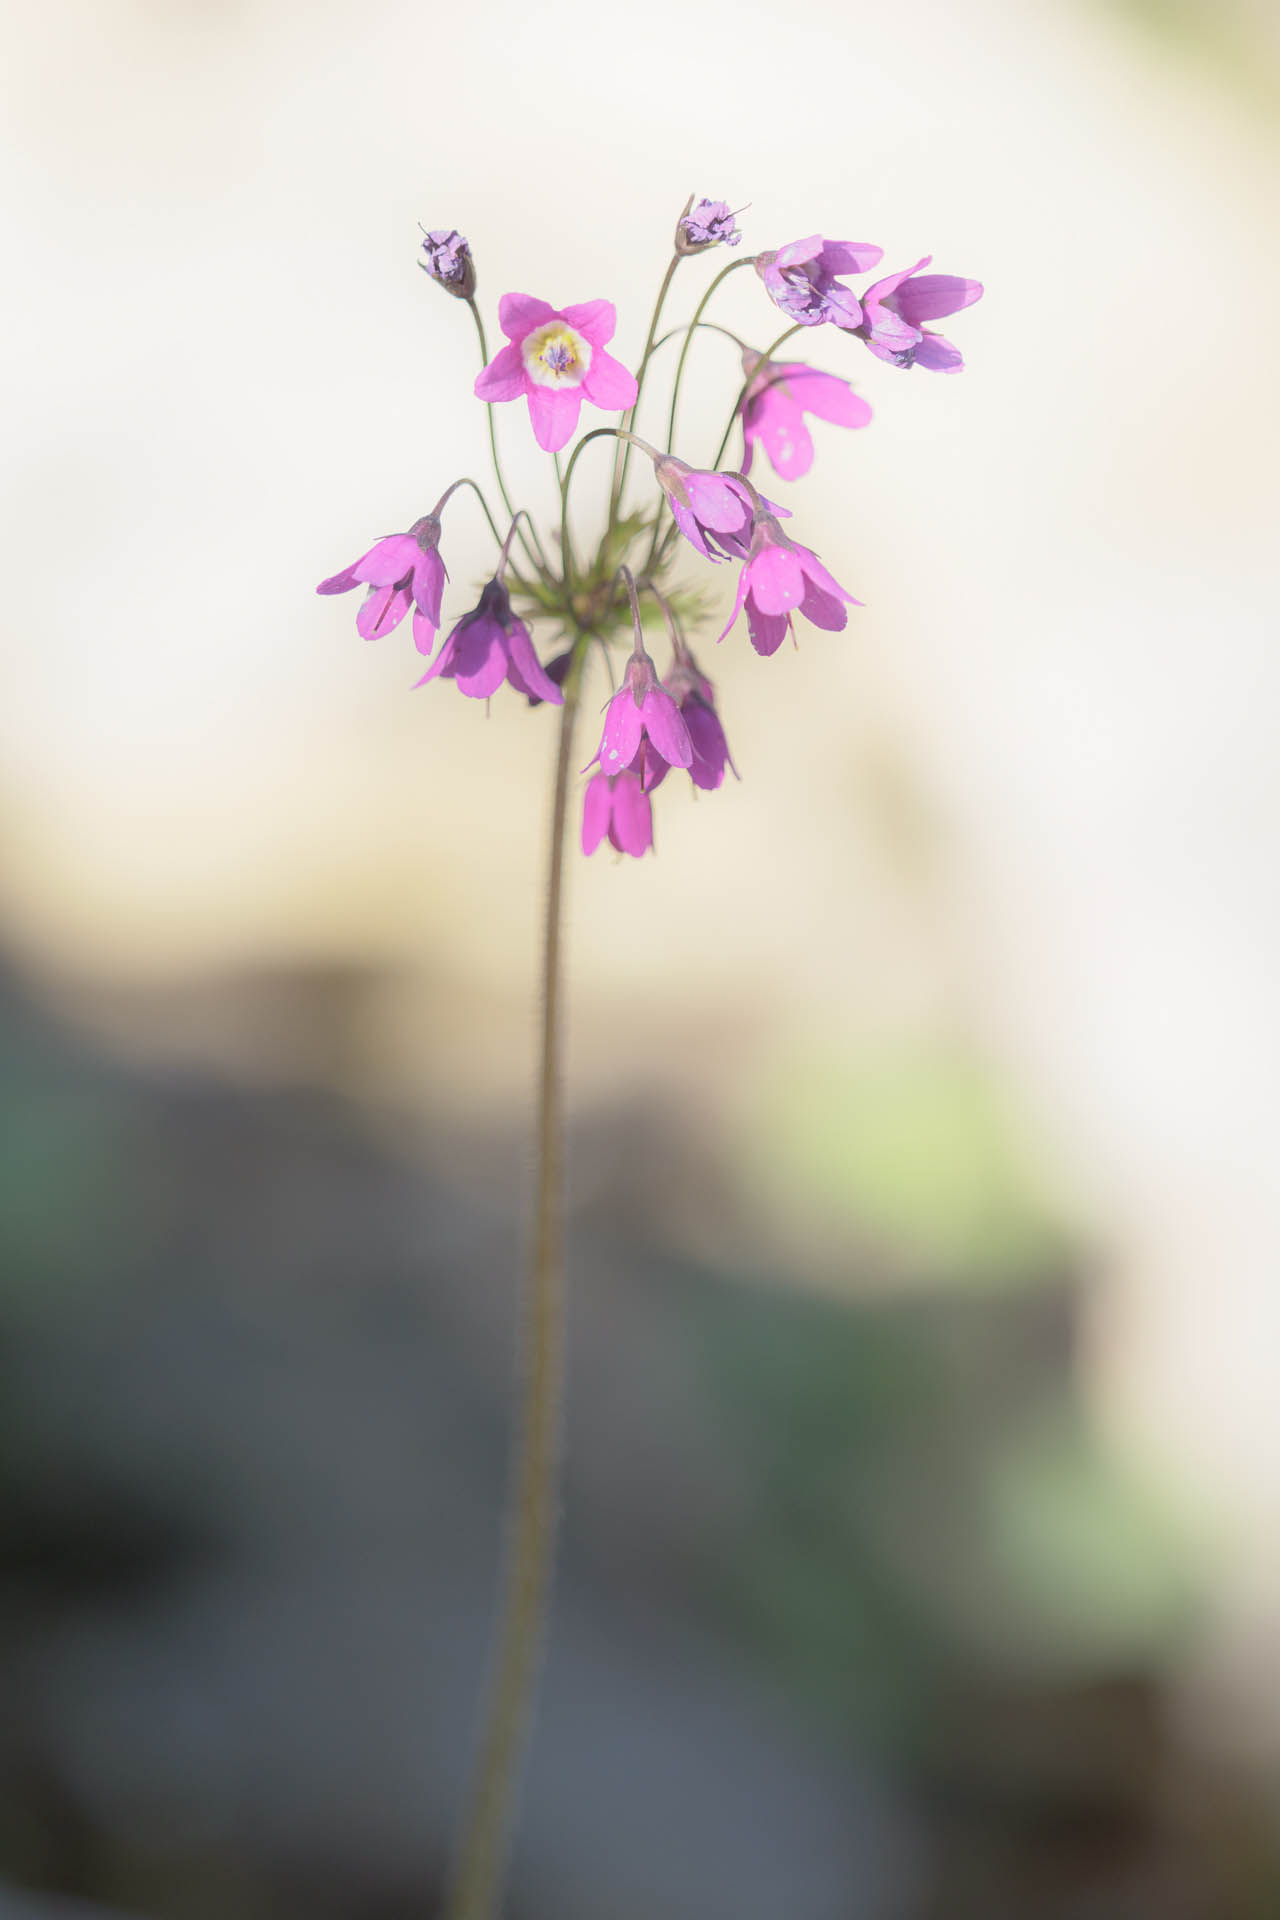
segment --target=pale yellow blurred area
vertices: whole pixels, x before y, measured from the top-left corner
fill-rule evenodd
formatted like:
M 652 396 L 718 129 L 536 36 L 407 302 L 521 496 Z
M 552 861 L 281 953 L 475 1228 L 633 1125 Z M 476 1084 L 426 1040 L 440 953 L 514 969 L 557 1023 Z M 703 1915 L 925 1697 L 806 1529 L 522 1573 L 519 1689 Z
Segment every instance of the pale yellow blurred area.
M 855 381 L 876 414 L 862 434 L 818 426 L 815 471 L 790 493 L 796 531 L 866 605 L 838 637 L 803 628 L 799 650 L 759 661 L 741 633 L 701 642 L 743 780 L 714 795 L 660 794 L 655 860 L 572 859 L 570 1098 L 677 1100 L 734 1144 L 769 1248 L 840 1246 L 795 1157 L 778 1079 L 941 1050 L 987 1061 L 1052 1207 L 1096 1250 L 1089 1385 L 1115 1437 L 1175 1488 L 1215 1544 L 1217 1618 L 1196 1711 L 1221 1714 L 1225 1737 L 1280 1745 L 1280 1704 L 1255 1676 L 1280 1654 L 1280 664 L 1277 654 L 1277 150 L 1264 34 L 1251 77 L 1107 9 L 1065 4 L 689 6 L 446 9 L 375 1 L 85 4 L 10 10 L 4 97 L 6 708 L 0 735 L 0 904 L 7 936 L 35 974 L 162 985 L 224 967 L 307 961 L 371 963 L 395 979 L 363 1060 L 370 1089 L 411 1109 L 425 1090 L 473 1118 L 527 1100 L 553 718 L 503 692 L 487 715 L 443 684 L 411 692 L 419 664 L 404 631 L 373 647 L 356 638 L 353 600 L 316 599 L 314 583 L 425 510 L 459 472 L 487 477 L 470 319 L 416 271 L 417 222 L 469 235 L 492 337 L 502 290 L 618 303 L 617 353 L 635 360 L 675 219 L 690 191 L 730 200 L 753 249 L 819 230 L 986 281 L 986 299 L 946 328 L 968 358 L 962 378 L 903 377 L 839 337 L 814 339 L 812 360 Z M 736 384 L 733 348 L 709 337 L 698 345 L 679 451 L 708 459 Z M 492 562 L 479 512 L 462 496 L 445 521 L 454 619 Z M 520 406 L 499 419 L 513 490 L 547 516 L 553 490 Z M 713 315 L 764 346 L 779 327 L 752 274 L 737 275 Z M 586 454 L 574 524 L 589 537 L 608 461 Z M 683 319 L 719 260 L 682 267 L 669 318 Z

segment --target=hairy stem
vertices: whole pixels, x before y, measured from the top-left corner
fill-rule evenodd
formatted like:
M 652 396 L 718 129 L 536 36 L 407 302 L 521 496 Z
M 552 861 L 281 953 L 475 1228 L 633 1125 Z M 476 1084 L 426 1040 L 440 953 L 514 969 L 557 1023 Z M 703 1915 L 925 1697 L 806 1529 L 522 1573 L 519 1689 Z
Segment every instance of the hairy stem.
M 542 1018 L 537 1110 L 537 1181 L 532 1263 L 523 1340 L 523 1397 L 513 1466 L 501 1608 L 480 1749 L 470 1786 L 446 1920 L 497 1920 L 521 1769 L 544 1641 L 555 1546 L 564 1353 L 563 1144 L 560 1061 L 563 859 L 573 738 L 587 635 L 579 638 L 564 690 L 554 788 L 542 970 Z

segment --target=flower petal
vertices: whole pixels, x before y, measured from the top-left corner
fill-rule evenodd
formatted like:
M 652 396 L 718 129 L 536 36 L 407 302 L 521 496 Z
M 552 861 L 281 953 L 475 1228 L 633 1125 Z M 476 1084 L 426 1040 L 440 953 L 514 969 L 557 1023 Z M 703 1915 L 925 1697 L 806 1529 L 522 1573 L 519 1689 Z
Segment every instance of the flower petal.
M 581 845 L 584 856 L 592 854 L 610 827 L 612 808 L 612 782 L 603 772 L 596 774 L 587 785 L 584 795 L 581 834 Z
M 582 387 L 550 388 L 530 383 L 527 392 L 530 417 L 536 441 L 546 451 L 558 451 L 568 442 L 576 429 L 583 399 Z
M 630 689 L 625 687 L 609 701 L 599 752 L 600 767 L 604 772 L 617 773 L 629 764 L 638 749 L 644 726 L 641 712 Z
M 421 551 L 416 540 L 410 534 L 399 534 L 386 537 L 378 542 L 349 569 L 356 579 L 371 585 L 380 586 L 397 583 L 409 577 Z
M 413 631 L 415 647 L 424 657 L 430 655 L 438 632 L 438 622 L 433 622 L 415 607 L 413 615 Z
M 456 628 L 446 639 L 439 653 L 424 675 L 415 683 L 415 687 L 423 686 L 438 676 L 452 677 L 454 656 L 456 649 Z
M 776 652 L 791 629 L 791 615 L 775 616 L 762 613 L 756 606 L 752 598 L 748 598 L 747 605 L 748 626 L 752 646 L 761 655 L 770 656 Z
M 652 688 L 644 697 L 640 708 L 645 729 L 652 744 L 669 765 L 686 768 L 690 765 L 693 751 L 687 727 L 675 700 L 663 688 Z
M 862 273 L 874 267 L 883 258 L 883 249 L 871 243 L 856 243 L 828 240 L 823 243 L 820 257 L 822 266 L 831 273 Z
M 844 629 L 847 623 L 847 612 L 843 603 L 833 595 L 809 581 L 799 610 L 804 617 L 817 627 L 830 631 L 839 631 Z
M 800 604 L 804 593 L 804 577 L 799 555 L 789 547 L 765 546 L 748 564 L 751 595 L 759 611 L 767 615 L 785 614 Z
M 809 583 L 831 596 L 852 605 L 862 604 L 840 584 L 812 551 L 797 545 L 796 549 L 806 578 L 806 590 Z
M 612 796 L 612 818 L 609 837 L 617 850 L 638 858 L 651 848 L 653 843 L 652 808 L 638 775 L 625 771 L 617 779 Z
M 496 691 L 506 677 L 509 659 L 502 630 L 495 622 L 483 617 L 462 622 L 454 631 L 455 648 L 453 676 L 462 694 L 474 698 L 486 698 Z
M 673 497 L 669 496 L 669 504 L 675 521 L 681 533 L 704 557 L 718 563 L 718 556 L 711 551 L 706 542 L 701 529 L 691 509 L 680 505 Z
M 983 284 L 977 281 L 948 275 L 923 275 L 909 278 L 900 286 L 895 303 L 902 317 L 911 325 L 918 326 L 928 320 L 947 316 L 970 306 L 983 296 Z
M 636 380 L 624 365 L 598 346 L 593 353 L 590 366 L 582 384 L 582 389 L 593 404 L 605 411 L 622 411 L 635 405 L 638 391 Z
M 813 441 L 798 406 L 786 407 L 775 402 L 766 406 L 762 416 L 760 436 L 771 464 L 778 475 L 790 481 L 799 480 L 811 470 L 814 457 Z
M 437 551 L 433 550 L 424 553 L 420 549 L 413 572 L 412 591 L 417 607 L 428 622 L 435 628 L 439 628 L 442 594 L 446 576 L 444 565 Z
M 357 628 L 362 637 L 368 640 L 379 638 L 392 631 L 403 619 L 411 604 L 408 590 L 389 584 L 380 586 L 371 586 L 357 614 Z
M 537 659 L 528 626 L 522 621 L 516 619 L 506 633 L 510 659 L 508 679 L 520 691 L 527 695 L 535 695 L 547 704 L 563 705 L 563 694 L 560 687 L 550 678 Z
M 716 532 L 739 532 L 750 521 L 752 510 L 750 498 L 739 482 L 718 473 L 691 471 L 686 477 L 686 486 L 694 512 L 702 525 Z
M 359 583 L 354 564 L 327 578 L 317 586 L 316 592 L 320 594 L 337 594 L 346 592 Z
M 717 639 L 717 644 L 726 637 L 736 622 L 742 610 L 750 586 L 748 568 L 744 565 L 740 572 L 734 604 L 728 621 Z
M 501 329 L 510 341 L 519 342 L 532 330 L 555 316 L 556 310 L 546 302 L 525 294 L 513 292 L 502 295 L 499 304 L 499 322 Z
M 914 364 L 925 369 L 950 373 L 960 372 L 964 364 L 961 352 L 942 336 L 926 330 L 916 351 Z
M 824 421 L 851 428 L 865 427 L 872 419 L 872 408 L 846 381 L 817 369 L 805 368 L 796 373 L 788 382 L 795 400 L 804 411 Z
M 693 697 L 681 708 L 693 748 L 693 756 L 689 769 L 690 776 L 696 786 L 706 791 L 716 790 L 723 782 L 726 763 L 729 759 L 726 736 L 714 708 Z
M 616 310 L 613 303 L 603 298 L 592 301 L 572 305 L 561 310 L 561 317 L 572 327 L 583 334 L 594 347 L 603 347 L 611 340 L 616 329 Z
M 475 379 L 474 390 L 477 397 L 492 402 L 501 402 L 516 399 L 525 391 L 529 383 L 519 345 L 511 344 L 502 348 Z

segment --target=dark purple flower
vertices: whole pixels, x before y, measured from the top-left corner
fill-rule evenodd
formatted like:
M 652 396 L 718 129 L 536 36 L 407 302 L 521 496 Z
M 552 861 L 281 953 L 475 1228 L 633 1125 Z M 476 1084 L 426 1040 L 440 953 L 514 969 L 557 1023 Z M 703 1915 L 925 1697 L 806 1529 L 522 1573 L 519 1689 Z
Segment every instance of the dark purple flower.
M 652 806 L 639 774 L 630 768 L 616 774 L 596 773 L 585 789 L 581 835 L 582 853 L 591 855 L 606 835 L 617 851 L 639 858 L 653 846 Z
M 663 683 L 677 703 L 691 740 L 693 755 L 688 770 L 694 785 L 706 791 L 717 790 L 723 782 L 726 764 L 740 778 L 731 756 L 722 724 L 716 710 L 713 684 L 701 671 L 690 653 L 682 646 Z M 650 788 L 658 782 L 650 781 Z
M 860 273 L 871 269 L 882 257 L 882 249 L 871 244 L 829 241 L 817 234 L 755 257 L 753 264 L 775 304 L 797 324 L 811 327 L 827 321 L 851 330 L 861 326 L 863 315 L 859 299 L 834 276 L 843 273 Z
M 757 441 L 761 442 L 776 473 L 789 480 L 796 480 L 809 472 L 814 458 L 813 440 L 804 421 L 804 414 L 856 429 L 870 423 L 871 407 L 855 393 L 848 382 L 804 364 L 771 362 L 759 377 L 750 381 L 743 405 L 744 454 L 742 472 L 749 473 Z M 743 354 L 744 371 L 750 376 L 761 355 L 746 349 Z
M 741 235 L 735 224 L 736 215 L 729 207 L 727 202 L 699 199 L 678 221 L 676 241 L 677 250 L 682 253 L 698 252 L 718 244 L 734 247 L 740 243 Z
M 437 549 L 442 526 L 434 514 L 418 519 L 407 533 L 383 537 L 354 563 L 319 584 L 317 593 L 337 595 L 363 583 L 369 589 L 357 615 L 357 629 L 365 639 L 375 639 L 394 629 L 414 605 L 414 641 L 420 653 L 429 655 L 439 628 L 442 591 L 447 574 Z
M 637 630 L 633 655 L 628 659 L 623 686 L 608 703 L 601 739 L 592 762 L 598 760 L 602 773 L 615 775 L 632 766 L 643 745 L 647 750 L 641 765 L 643 784 L 649 788 L 662 778 L 666 766 L 689 767 L 694 753 L 689 731 L 671 694 L 660 683 L 652 660 L 643 647 Z
M 924 256 L 914 267 L 902 270 L 873 284 L 863 295 L 864 325 L 857 330 L 876 356 L 903 368 L 917 365 L 930 370 L 953 372 L 963 369 L 963 356 L 946 338 L 923 327 L 923 321 L 952 314 L 976 302 L 983 294 L 982 282 L 946 275 L 927 275 L 917 278 L 921 268 L 930 264 L 931 256 Z
M 774 654 L 791 628 L 793 611 L 798 611 L 819 628 L 841 631 L 847 623 L 845 604 L 861 604 L 836 581 L 812 551 L 787 537 L 772 514 L 756 510 L 749 558 L 742 569 L 732 614 L 719 638 L 723 640 L 735 623 L 745 603 L 751 642 L 757 653 L 768 656 Z
M 438 284 L 457 297 L 467 299 L 474 294 L 476 282 L 474 265 L 467 240 L 455 230 L 424 230 L 425 237 L 421 247 L 427 259 L 419 263 Z
M 477 607 L 459 620 L 446 639 L 431 667 L 417 684 L 423 685 L 439 675 L 454 679 L 462 694 L 476 699 L 489 697 L 506 679 L 516 691 L 555 705 L 563 705 L 562 691 L 539 665 L 527 624 L 513 614 L 507 589 L 497 576 L 486 583 Z

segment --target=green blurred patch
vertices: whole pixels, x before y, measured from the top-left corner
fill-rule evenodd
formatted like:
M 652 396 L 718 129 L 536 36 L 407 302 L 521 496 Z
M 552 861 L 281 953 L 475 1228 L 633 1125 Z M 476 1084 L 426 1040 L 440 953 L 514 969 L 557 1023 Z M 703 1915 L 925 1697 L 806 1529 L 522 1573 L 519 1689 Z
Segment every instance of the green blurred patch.
M 1067 1242 L 1065 1227 L 986 1070 L 974 1059 L 940 1052 L 860 1064 L 811 1059 L 789 1065 L 756 1108 L 766 1117 L 767 1138 L 758 1142 L 759 1176 L 772 1181 L 785 1205 L 801 1208 L 836 1235 L 854 1235 L 878 1244 L 888 1257 L 931 1276 L 999 1282 L 1041 1273 L 1059 1264 Z

